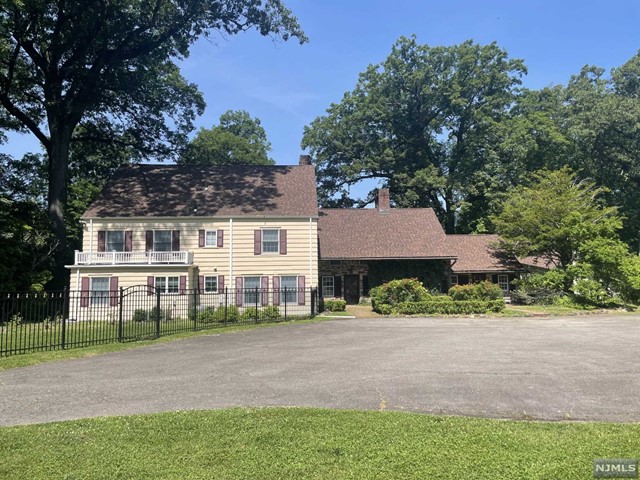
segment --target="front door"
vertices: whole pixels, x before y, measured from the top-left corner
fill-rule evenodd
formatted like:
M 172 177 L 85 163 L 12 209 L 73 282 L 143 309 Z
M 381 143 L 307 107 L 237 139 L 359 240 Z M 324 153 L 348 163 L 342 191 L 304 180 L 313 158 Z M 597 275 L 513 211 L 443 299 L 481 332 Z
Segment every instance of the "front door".
M 344 298 L 347 304 L 358 304 L 360 299 L 360 292 L 359 275 L 344 275 L 344 283 L 343 287 L 344 293 Z

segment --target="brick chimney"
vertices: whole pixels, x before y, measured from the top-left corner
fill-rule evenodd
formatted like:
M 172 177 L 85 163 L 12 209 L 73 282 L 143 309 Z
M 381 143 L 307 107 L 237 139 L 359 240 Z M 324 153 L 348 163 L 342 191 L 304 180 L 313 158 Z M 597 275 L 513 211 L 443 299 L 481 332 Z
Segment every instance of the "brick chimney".
M 376 195 L 375 206 L 377 210 L 381 213 L 388 213 L 390 209 L 390 194 L 388 188 L 381 188 L 377 190 Z
M 312 156 L 303 154 L 299 156 L 299 165 L 312 165 L 311 158 L 311 157 Z

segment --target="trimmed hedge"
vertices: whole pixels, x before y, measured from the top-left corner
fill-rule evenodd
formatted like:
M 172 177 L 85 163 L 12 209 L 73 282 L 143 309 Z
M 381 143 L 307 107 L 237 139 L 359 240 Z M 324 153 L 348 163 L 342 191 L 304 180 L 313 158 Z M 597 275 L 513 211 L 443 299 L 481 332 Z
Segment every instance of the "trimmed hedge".
M 503 311 L 505 307 L 504 299 L 484 301 L 476 300 L 452 301 L 439 300 L 441 301 L 415 302 L 406 302 L 400 303 L 393 308 L 393 312 L 405 315 L 428 314 L 444 314 L 448 315 L 498 313 Z
M 455 301 L 469 301 L 474 300 L 483 301 L 498 300 L 503 297 L 503 293 L 500 287 L 496 284 L 486 281 L 464 285 L 455 285 L 450 288 L 448 293 Z
M 324 309 L 331 312 L 341 312 L 346 311 L 346 301 L 341 299 L 329 299 L 324 301 Z

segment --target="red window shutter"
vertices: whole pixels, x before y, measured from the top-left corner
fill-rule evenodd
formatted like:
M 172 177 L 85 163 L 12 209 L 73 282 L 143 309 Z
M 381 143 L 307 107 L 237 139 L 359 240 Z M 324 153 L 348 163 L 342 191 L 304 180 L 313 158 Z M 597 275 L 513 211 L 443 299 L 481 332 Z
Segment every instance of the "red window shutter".
M 186 292 L 186 283 L 187 277 L 185 276 L 180 276 L 179 279 L 179 293 L 180 295 L 184 295 Z
M 145 234 L 145 250 L 148 251 L 152 251 L 153 249 L 153 231 L 149 230 L 147 230 Z
M 131 252 L 133 251 L 132 246 L 133 241 L 132 236 L 132 231 L 128 230 L 129 231 L 125 231 L 125 251 L 127 252 Z
M 118 306 L 119 295 L 118 288 L 118 277 L 115 277 L 115 276 L 110 278 L 110 307 L 114 307 Z
M 154 288 L 155 282 L 154 276 L 148 276 L 147 279 L 147 286 L 149 287 L 147 290 L 147 294 L 149 295 L 153 295 L 155 290 Z
M 199 247 L 205 247 L 205 230 L 201 229 L 199 231 Z
M 90 284 L 90 277 L 82 277 L 81 280 L 80 306 L 84 308 L 89 306 Z
M 180 231 L 178 230 L 173 230 L 172 233 L 172 251 L 180 251 Z
M 305 305 L 305 277 L 303 276 L 298 276 L 297 280 L 298 286 L 298 305 Z
M 268 305 L 268 288 L 269 280 L 268 276 L 262 276 L 261 279 L 261 290 L 262 288 L 261 302 L 262 306 L 264 306 Z
M 199 275 L 198 278 L 198 287 L 200 292 L 204 292 L 205 286 L 204 281 L 204 277 L 203 275 Z
M 222 229 L 218 229 L 217 232 L 217 247 L 223 247 L 224 245 L 224 232 Z
M 261 234 L 261 230 L 254 230 L 254 255 L 260 255 L 261 253 L 261 240 L 262 236 Z
M 219 275 L 217 284 L 218 286 L 218 292 L 220 292 L 224 291 L 225 279 L 224 275 Z
M 273 304 L 277 306 L 278 305 L 280 305 L 280 277 L 275 275 L 272 279 L 273 285 Z
M 106 238 L 106 231 L 98 231 L 97 242 L 98 252 L 105 252 Z
M 287 254 L 287 230 L 281 228 L 280 233 L 280 254 L 285 255 Z
M 237 277 L 236 280 L 236 306 L 241 307 L 243 304 L 243 278 L 241 277 Z

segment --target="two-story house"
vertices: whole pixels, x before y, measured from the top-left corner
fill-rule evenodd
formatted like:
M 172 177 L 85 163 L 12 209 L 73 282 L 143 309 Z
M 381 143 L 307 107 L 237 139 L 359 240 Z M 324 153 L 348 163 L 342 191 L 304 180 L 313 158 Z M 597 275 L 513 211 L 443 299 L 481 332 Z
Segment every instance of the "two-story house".
M 318 215 L 314 167 L 304 155 L 297 166 L 209 166 L 135 165 L 119 169 L 83 216 L 83 249 L 75 253 L 75 264 L 68 266 L 71 272 L 70 290 L 84 292 L 73 318 L 83 318 L 82 310 L 105 301 L 111 291 L 110 303 L 118 300 L 112 295 L 122 287 L 146 285 L 162 293 L 179 295 L 188 291 L 219 292 L 227 287 L 235 291 L 233 302 L 241 307 L 253 301 L 252 288 L 270 292 L 264 303 L 277 305 L 284 301 L 277 292 L 288 288 L 286 301 L 300 305 L 309 304 L 310 288 L 317 286 L 318 272 L 317 225 Z

